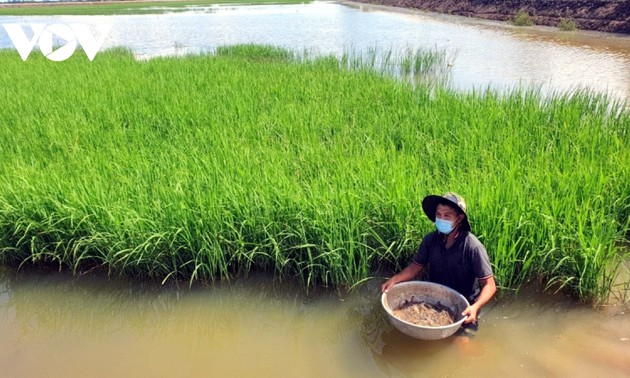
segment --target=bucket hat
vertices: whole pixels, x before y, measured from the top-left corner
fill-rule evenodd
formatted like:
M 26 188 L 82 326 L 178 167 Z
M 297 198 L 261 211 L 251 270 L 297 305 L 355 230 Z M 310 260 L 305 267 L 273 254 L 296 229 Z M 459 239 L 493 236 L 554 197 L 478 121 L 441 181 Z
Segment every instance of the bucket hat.
M 466 204 L 463 198 L 459 195 L 452 192 L 448 192 L 442 196 L 436 195 L 427 195 L 422 201 L 422 207 L 427 217 L 433 222 L 435 222 L 437 205 L 441 204 L 460 209 L 464 215 L 464 219 L 461 224 L 463 228 L 468 231 L 472 231 L 470 225 L 466 211 Z

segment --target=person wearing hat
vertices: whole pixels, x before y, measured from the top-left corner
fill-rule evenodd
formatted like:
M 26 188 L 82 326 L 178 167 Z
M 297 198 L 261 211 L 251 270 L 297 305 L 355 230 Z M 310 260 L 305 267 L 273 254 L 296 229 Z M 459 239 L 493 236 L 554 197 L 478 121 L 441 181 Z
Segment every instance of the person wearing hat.
M 448 192 L 444 196 L 430 195 L 423 199 L 422 206 L 425 213 L 430 220 L 435 223 L 437 230 L 426 235 L 422 241 L 410 264 L 403 270 L 386 281 L 381 288 L 384 292 L 397 283 L 414 279 L 428 266 L 428 276 L 430 281 L 447 286 L 457 291 L 467 298 L 471 305 L 464 310 L 462 315 L 468 316 L 464 323 L 468 325 L 476 324 L 478 314 L 480 309 L 492 298 L 496 291 L 496 285 L 486 249 L 480 241 L 472 234 L 470 225 L 466 212 L 466 205 L 462 197 L 454 193 Z

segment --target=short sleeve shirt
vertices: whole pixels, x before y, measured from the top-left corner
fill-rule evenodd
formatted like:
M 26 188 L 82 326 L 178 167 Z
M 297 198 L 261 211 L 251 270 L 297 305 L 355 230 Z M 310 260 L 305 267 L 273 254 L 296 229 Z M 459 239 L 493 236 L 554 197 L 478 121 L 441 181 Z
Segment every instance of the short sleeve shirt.
M 467 298 L 472 304 L 480 292 L 478 280 L 492 276 L 493 272 L 485 246 L 471 233 L 466 231 L 458 236 L 451 248 L 446 249 L 443 235 L 435 231 L 425 236 L 413 258 L 413 263 L 429 267 L 429 280 L 449 287 L 457 291 Z

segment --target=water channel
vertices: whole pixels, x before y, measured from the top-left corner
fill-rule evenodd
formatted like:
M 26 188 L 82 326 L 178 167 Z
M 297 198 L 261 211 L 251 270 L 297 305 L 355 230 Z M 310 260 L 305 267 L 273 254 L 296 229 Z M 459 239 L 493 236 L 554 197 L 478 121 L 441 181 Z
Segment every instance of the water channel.
M 378 278 L 350 293 L 324 292 L 306 294 L 296 285 L 276 283 L 264 276 L 192 287 L 112 279 L 99 274 L 75 277 L 62 273 L 0 270 L 0 369 L 2 377 L 45 377 L 219 376 L 372 377 L 501 376 L 589 376 L 626 377 L 630 375 L 630 308 L 623 294 L 606 307 L 597 310 L 564 297 L 524 290 L 515 297 L 508 293 L 485 308 L 479 332 L 473 337 L 457 337 L 431 342 L 409 339 L 390 326 L 379 303 Z M 195 8 L 186 12 L 151 15 L 48 17 L 0 17 L 0 23 L 21 22 L 113 24 L 103 47 L 127 46 L 141 58 L 209 51 L 221 45 L 240 43 L 266 43 L 323 54 L 339 54 L 347 49 L 436 47 L 452 50 L 452 86 L 464 90 L 489 87 L 504 88 L 529 83 L 560 92 L 586 86 L 626 101 L 630 98 L 630 37 L 590 32 L 562 32 L 549 28 L 522 29 L 499 23 L 370 6 L 317 2 L 308 4 L 273 6 L 222 6 Z M 0 48 L 13 48 L 8 37 L 0 30 Z
M 167 11 L 161 14 L 97 16 L 19 17 L 0 17 L 0 23 L 21 23 L 27 31 L 29 23 L 82 23 L 88 25 L 107 24 L 112 26 L 103 44 L 103 48 L 122 46 L 131 48 L 139 58 L 213 51 L 217 46 L 244 43 L 270 44 L 315 54 L 340 54 L 346 51 L 364 51 L 371 48 L 398 51 L 420 48 L 445 50 L 450 58 L 452 86 L 459 89 L 485 88 L 489 86 L 502 89 L 523 85 L 540 87 L 543 91 L 569 91 L 579 88 L 589 88 L 625 101 L 630 98 L 630 36 L 584 31 L 564 32 L 548 27 L 521 28 L 502 23 L 361 4 L 316 1 L 311 3 L 287 5 L 236 5 L 193 7 L 184 12 Z M 0 48 L 14 48 L 6 32 L 0 29 Z
M 300 377 L 401 377 L 476 376 L 586 376 L 627 377 L 630 372 L 630 307 L 616 305 L 597 311 L 560 296 L 522 292 L 515 298 L 509 294 L 486 307 L 477 333 L 472 337 L 459 336 L 437 341 L 422 341 L 409 338 L 390 326 L 380 304 L 377 278 L 350 293 L 325 292 L 305 294 L 297 285 L 275 284 L 269 278 L 252 276 L 247 279 L 204 286 L 162 286 L 156 283 L 109 279 L 101 274 L 76 277 L 56 272 L 16 272 L 0 271 L 0 363 L 3 377 L 62 377 L 77 376 L 100 377 L 168 377 L 248 376 L 271 377 L 287 376 Z

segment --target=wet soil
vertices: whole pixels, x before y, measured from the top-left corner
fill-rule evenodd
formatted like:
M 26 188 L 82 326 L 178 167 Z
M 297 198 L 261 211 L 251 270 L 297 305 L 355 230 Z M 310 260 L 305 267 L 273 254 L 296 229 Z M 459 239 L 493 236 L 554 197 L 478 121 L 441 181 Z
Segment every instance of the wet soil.
M 630 34 L 630 0 L 474 0 L 352 0 L 357 2 L 418 9 L 428 11 L 494 20 L 503 21 L 512 21 L 519 11 L 526 11 L 536 25 L 557 26 L 561 20 L 569 20 L 574 21 L 578 29 L 617 33 Z
M 397 309 L 393 310 L 393 314 L 398 318 L 413 324 L 424 326 L 436 327 L 448 325 L 454 323 L 454 317 L 450 310 L 447 307 L 439 305 L 435 305 L 422 301 L 417 302 L 415 301 L 404 301 L 406 302 Z

